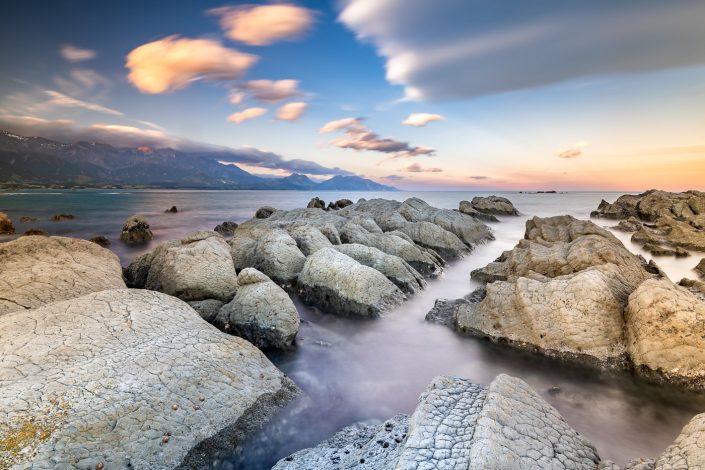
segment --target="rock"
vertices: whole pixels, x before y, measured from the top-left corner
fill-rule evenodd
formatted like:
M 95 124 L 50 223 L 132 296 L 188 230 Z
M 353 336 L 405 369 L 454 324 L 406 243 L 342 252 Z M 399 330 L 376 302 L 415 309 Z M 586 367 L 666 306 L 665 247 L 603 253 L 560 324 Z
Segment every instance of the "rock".
M 700 260 L 700 262 L 692 269 L 703 279 L 705 279 L 705 258 L 704 258 Z
M 102 247 L 105 248 L 109 247 L 111 244 L 110 240 L 104 236 L 100 235 L 98 236 L 92 237 L 89 241 L 93 242 Z
M 613 229 L 625 232 L 635 232 L 642 228 L 642 224 L 639 220 L 632 216 L 625 220 L 621 220 Z
M 600 459 L 594 447 L 568 425 L 559 413 L 522 381 L 500 374 L 486 389 L 465 379 L 442 377 L 435 378 L 420 398 L 418 406 L 411 417 L 397 416 L 379 426 L 360 426 L 346 428 L 316 447 L 300 451 L 279 461 L 274 470 L 299 470 L 306 469 L 331 470 L 340 468 L 385 470 L 402 469 L 529 469 L 538 468 L 595 470 Z
M 237 277 L 229 246 L 222 236 L 213 231 L 201 231 L 192 234 L 180 240 L 172 240 L 162 243 L 151 253 L 141 256 L 126 269 L 125 276 L 129 286 L 163 292 L 186 301 L 193 301 L 209 299 L 215 299 L 226 302 L 233 298 L 237 289 Z
M 480 212 L 471 206 L 470 201 L 463 200 L 459 203 L 459 207 L 458 211 L 462 213 L 473 217 L 482 220 L 492 222 L 500 222 L 494 215 Z
M 30 223 L 37 222 L 39 219 L 35 217 L 31 216 L 21 216 L 19 220 L 20 220 L 20 223 Z
M 702 444 L 705 439 L 705 413 L 694 416 L 690 421 L 683 429 L 673 444 L 664 451 L 655 462 L 655 469 L 660 470 L 683 469 L 694 469 L 705 468 L 705 451 Z
M 288 232 L 295 241 L 298 247 L 305 256 L 309 256 L 322 248 L 333 246 L 329 239 L 316 227 L 306 224 L 293 224 L 288 228 Z
M 255 218 L 260 219 L 264 219 L 268 218 L 274 213 L 278 211 L 279 210 L 270 206 L 263 206 L 257 210 L 255 214 Z
M 269 230 L 255 231 L 255 239 L 247 236 L 243 226 L 240 226 L 234 237 L 230 242 L 232 256 L 236 269 L 243 269 L 249 267 L 253 267 L 262 272 L 277 283 L 288 284 L 296 280 L 303 267 L 306 258 L 297 245 L 296 241 L 284 230 L 276 228 Z
M 137 215 L 128 218 L 122 227 L 121 240 L 129 244 L 141 244 L 153 239 L 153 234 L 148 223 L 144 217 Z
M 339 252 L 332 248 L 323 248 L 308 257 L 298 278 L 298 285 L 305 301 L 318 305 L 332 313 L 338 313 L 365 316 L 378 316 L 383 312 L 401 303 L 404 298 L 404 294 L 380 272 L 372 268 L 362 265 L 350 257 Z
M 676 247 L 674 248 L 665 247 L 649 243 L 643 246 L 642 248 L 650 253 L 655 256 L 665 256 L 686 257 L 691 256 L 689 252 L 681 248 Z
M 0 243 L 0 317 L 9 312 L 17 310 L 38 308 L 46 304 L 104 290 L 125 288 L 119 260 L 115 254 L 88 241 L 64 237 L 24 236 L 6 243 Z
M 334 202 L 330 201 L 326 210 L 339 210 L 349 206 L 353 204 L 352 200 L 346 199 L 341 199 Z
M 0 381 L 0 440 L 0 462 L 11 468 L 125 468 L 146 469 L 199 468 L 219 453 L 232 449 L 299 392 L 296 386 L 271 364 L 261 352 L 244 340 L 221 333 L 206 323 L 184 301 L 156 292 L 123 289 L 94 293 L 27 311 L 9 313 L 0 317 Z
M 597 210 L 591 213 L 591 217 L 602 217 L 612 219 L 628 219 L 632 217 L 636 218 L 638 214 L 636 206 L 639 201 L 639 196 L 629 195 L 622 195 L 612 205 L 603 199 L 598 206 Z
M 4 212 L 0 212 L 0 235 L 6 235 L 15 233 L 15 228 L 11 220 Z
M 217 316 L 220 310 L 226 302 L 214 299 L 205 299 L 207 300 L 193 301 L 187 302 L 203 319 L 211 324 L 215 322 Z
M 623 313 L 631 293 L 644 281 L 655 277 L 644 259 L 632 254 L 608 231 L 588 221 L 580 221 L 568 215 L 546 218 L 534 218 L 526 222 L 526 235 L 513 250 L 506 252 L 495 261 L 472 273 L 473 279 L 488 283 L 484 288 L 459 301 L 439 303 L 428 315 L 426 319 L 448 324 L 460 332 L 509 342 L 524 348 L 598 363 L 622 365 L 625 358 Z
M 66 213 L 58 213 L 60 214 L 56 214 L 50 219 L 53 221 L 57 221 L 74 220 L 76 217 L 74 215 Z
M 220 234 L 224 237 L 233 235 L 238 226 L 238 224 L 234 222 L 230 221 L 226 221 L 216 226 L 213 230 Z
M 496 215 L 514 216 L 518 216 L 519 213 L 510 200 L 506 198 L 492 195 L 487 197 L 479 197 L 481 196 L 474 197 L 470 203 L 471 207 L 480 213 Z
M 282 349 L 291 347 L 298 332 L 300 321 L 296 308 L 286 292 L 273 282 L 265 275 L 253 268 L 245 268 L 238 274 L 238 292 L 232 300 L 221 308 L 215 320 L 215 325 L 225 331 L 247 339 L 256 346 L 262 348 L 277 348 Z
M 176 206 L 170 206 L 172 207 L 166 210 L 165 209 L 165 213 L 177 213 L 178 211 L 178 210 Z
M 699 388 L 705 387 L 705 306 L 705 302 L 686 289 L 675 285 L 667 279 L 645 281 L 630 295 L 628 305 L 625 312 L 627 349 L 632 361 L 638 369 L 650 375 L 656 375 L 672 381 Z
M 29 229 L 22 234 L 22 236 L 49 236 L 48 233 L 42 230 L 38 229 Z
M 326 208 L 325 201 L 317 197 L 313 197 L 315 198 L 311 199 L 307 206 L 307 208 L 325 209 Z

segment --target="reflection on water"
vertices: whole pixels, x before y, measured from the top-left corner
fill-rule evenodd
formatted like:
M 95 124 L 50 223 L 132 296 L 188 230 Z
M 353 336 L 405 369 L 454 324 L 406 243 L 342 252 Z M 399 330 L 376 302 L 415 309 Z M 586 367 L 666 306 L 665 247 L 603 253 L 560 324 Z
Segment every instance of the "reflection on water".
M 499 372 L 523 378 L 563 414 L 568 423 L 596 445 L 601 456 L 623 463 L 630 458 L 655 456 L 669 445 L 692 415 L 705 410 L 705 397 L 643 382 L 623 372 L 612 372 L 578 366 L 522 352 L 486 341 L 458 336 L 446 327 L 426 323 L 423 318 L 437 298 L 459 298 L 475 287 L 468 277 L 471 270 L 484 265 L 512 246 L 523 236 L 526 217 L 567 213 L 586 219 L 602 198 L 613 201 L 619 194 L 583 193 L 555 194 L 510 194 L 506 194 L 524 215 L 491 224 L 497 240 L 478 247 L 473 254 L 449 267 L 440 279 L 429 281 L 429 288 L 378 320 L 343 318 L 308 308 L 294 298 L 303 321 L 296 349 L 285 353 L 269 353 L 270 358 L 304 390 L 309 400 L 293 405 L 243 448 L 214 463 L 213 467 L 228 468 L 266 469 L 283 456 L 318 443 L 342 427 L 357 421 L 380 421 L 402 412 L 412 412 L 423 389 L 436 375 L 455 375 L 487 385 Z M 115 191 L 63 191 L 58 194 L 0 194 L 0 211 L 7 212 L 16 223 L 22 215 L 39 217 L 40 223 L 16 225 L 19 231 L 37 227 L 54 234 L 85 237 L 101 234 L 108 236 L 124 264 L 162 240 L 179 237 L 197 229 L 209 229 L 226 219 L 240 222 L 252 216 L 257 207 L 267 204 L 284 209 L 304 206 L 313 195 L 321 195 L 324 199 L 385 197 L 401 200 L 415 195 L 438 207 L 456 208 L 459 201 L 483 193 L 312 193 L 277 191 Z M 134 213 L 146 214 L 157 239 L 148 247 L 130 249 L 118 241 L 122 220 Z M 656 257 L 656 261 L 673 281 L 694 274 L 689 270 L 698 263 L 696 257 L 682 259 Z M 71 212 L 79 218 L 69 222 L 50 222 L 46 219 L 56 212 Z M 631 250 L 650 258 L 629 241 L 629 234 L 615 233 Z M 174 204 L 180 210 L 176 215 L 162 212 Z M 614 221 L 599 221 L 599 225 L 614 226 Z

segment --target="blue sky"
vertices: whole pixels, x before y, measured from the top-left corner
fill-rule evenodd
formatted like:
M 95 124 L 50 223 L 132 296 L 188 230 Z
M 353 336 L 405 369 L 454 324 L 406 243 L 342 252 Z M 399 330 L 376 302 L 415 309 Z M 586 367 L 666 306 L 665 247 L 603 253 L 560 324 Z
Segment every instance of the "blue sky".
M 253 147 L 291 159 L 311 160 L 335 172 L 339 168 L 407 189 L 644 189 L 654 186 L 676 189 L 703 188 L 705 169 L 705 8 L 703 2 L 640 0 L 579 2 L 484 0 L 361 0 L 287 3 L 22 1 L 9 0 L 0 23 L 0 128 L 67 141 L 88 138 L 120 145 Z M 243 165 L 250 172 L 286 175 L 289 171 Z M 283 119 L 275 119 L 278 110 L 287 103 L 297 103 Z M 319 132 L 328 122 L 345 120 L 329 133 Z M 413 113 L 425 113 L 412 120 L 423 127 L 401 124 Z M 243 94 L 240 103 L 231 102 L 230 96 Z

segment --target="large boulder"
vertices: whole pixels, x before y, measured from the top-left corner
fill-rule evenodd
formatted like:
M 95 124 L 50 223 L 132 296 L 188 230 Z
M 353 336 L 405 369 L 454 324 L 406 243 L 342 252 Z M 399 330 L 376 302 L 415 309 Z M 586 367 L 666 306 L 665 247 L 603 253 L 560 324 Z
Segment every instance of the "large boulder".
M 505 375 L 500 375 L 486 388 L 458 378 L 437 377 L 420 397 L 419 404 L 411 417 L 397 416 L 378 426 L 359 426 L 346 428 L 316 447 L 300 451 L 279 461 L 274 470 L 302 470 L 365 469 L 384 470 L 407 469 L 466 469 L 473 470 L 496 469 L 531 469 L 540 468 L 581 470 L 594 470 L 600 460 L 594 447 L 567 424 L 558 412 L 522 381 Z
M 124 271 L 129 286 L 159 291 L 179 298 L 186 301 L 195 301 L 209 299 L 228 301 L 234 296 L 237 289 L 237 277 L 229 246 L 220 234 L 210 231 L 201 231 L 192 234 L 180 240 L 172 240 L 162 243 L 152 252 L 141 256 Z
M 474 279 L 488 284 L 470 296 L 453 302 L 439 302 L 427 316 L 427 320 L 447 324 L 460 332 L 510 342 L 524 348 L 601 363 L 623 364 L 625 357 L 624 328 L 624 311 L 630 295 L 643 281 L 655 277 L 652 267 L 646 264 L 644 259 L 631 253 L 608 231 L 588 221 L 580 221 L 568 215 L 546 218 L 534 218 L 527 221 L 525 238 L 495 261 L 471 274 Z
M 325 201 L 323 200 L 318 197 L 313 197 L 309 202 L 307 206 L 307 208 L 324 209 L 326 208 Z
M 240 226 L 230 242 L 231 251 L 235 266 L 239 270 L 248 267 L 253 267 L 262 272 L 277 283 L 288 284 L 296 280 L 303 267 L 306 257 L 299 248 L 296 241 L 285 230 L 267 226 L 252 230 L 248 227 Z
M 704 258 L 700 260 L 700 262 L 692 269 L 703 279 L 705 279 L 705 258 Z
M 654 470 L 697 469 L 705 468 L 705 448 L 702 446 L 705 441 L 705 413 L 694 416 L 691 420 L 683 429 L 673 444 L 666 449 L 658 458 L 655 463 Z
M 253 268 L 246 268 L 240 272 L 237 279 L 239 287 L 236 295 L 229 303 L 221 307 L 214 321 L 215 325 L 227 332 L 237 335 L 248 340 L 258 347 L 265 348 L 287 348 L 292 345 L 299 328 L 300 321 L 296 308 L 287 293 L 262 273 Z
M 645 281 L 631 294 L 625 314 L 627 349 L 633 363 L 643 372 L 701 388 L 705 385 L 705 302 L 685 288 L 675 285 L 667 279 Z
M 297 394 L 297 388 L 260 351 L 245 340 L 221 333 L 205 322 L 184 302 L 158 292 L 122 289 L 94 293 L 27 311 L 10 313 L 0 317 L 0 459 L 4 468 L 98 468 L 171 469 L 181 465 L 186 468 L 199 468 L 208 463 L 208 457 L 233 448 Z
M 143 216 L 135 215 L 128 218 L 123 225 L 121 235 L 120 237 L 123 242 L 130 244 L 142 244 L 153 239 L 153 234 L 147 221 Z
M 0 235 L 10 235 L 15 233 L 15 228 L 10 218 L 4 213 L 0 211 Z
M 104 290 L 125 288 L 119 259 L 115 254 L 89 241 L 63 237 L 25 236 L 12 241 L 0 244 L 0 315 L 17 310 L 37 308 L 46 304 Z
M 460 201 L 458 211 L 464 214 L 474 217 L 474 218 L 491 222 L 499 222 L 498 218 L 491 214 L 480 212 L 473 207 L 470 201 L 462 200 L 464 201 Z
M 323 234 L 319 228 L 307 224 L 297 223 L 290 226 L 289 225 L 288 232 L 295 241 L 298 247 L 305 256 L 308 256 L 322 248 L 329 247 L 333 245 L 328 237 Z
M 473 198 L 470 204 L 471 207 L 480 213 L 496 215 L 517 216 L 519 213 L 510 200 L 506 198 L 492 195 L 487 197 L 482 197 L 478 196 Z
M 298 285 L 304 298 L 308 302 L 318 305 L 332 313 L 338 313 L 365 316 L 377 316 L 386 310 L 399 304 L 404 300 L 404 294 L 380 272 L 372 268 L 362 265 L 350 257 L 332 248 L 323 248 L 308 257 L 298 278 Z
M 426 283 L 423 277 L 412 267 L 401 258 L 396 256 L 387 254 L 378 249 L 360 244 L 342 244 L 334 247 L 338 251 L 352 258 L 360 264 L 373 268 L 384 275 L 405 293 L 413 294 L 421 290 L 426 287 Z

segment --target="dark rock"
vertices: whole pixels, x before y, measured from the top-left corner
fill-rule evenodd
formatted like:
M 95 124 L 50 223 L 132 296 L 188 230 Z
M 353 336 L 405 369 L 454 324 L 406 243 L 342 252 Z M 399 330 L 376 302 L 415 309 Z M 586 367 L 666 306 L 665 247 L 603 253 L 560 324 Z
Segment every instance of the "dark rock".
M 177 213 L 178 211 L 177 207 L 176 206 L 172 206 L 172 207 L 166 210 L 165 209 L 165 213 Z
M 13 234 L 15 233 L 15 229 L 13 223 L 5 213 L 0 212 L 0 235 Z
M 224 236 L 232 236 L 238 226 L 238 224 L 234 222 L 230 221 L 225 221 L 214 228 L 214 231 Z
M 135 215 L 128 218 L 122 227 L 121 240 L 129 244 L 141 244 L 153 239 L 153 234 L 148 223 L 144 217 L 137 215 Z
M 620 221 L 617 226 L 614 227 L 615 230 L 626 232 L 636 232 L 642 228 L 642 224 L 639 220 L 632 216 L 625 220 Z
M 263 206 L 257 210 L 255 214 L 255 218 L 260 219 L 264 219 L 268 218 L 274 213 L 278 211 L 279 210 L 270 206 Z
M 88 241 L 90 241 L 97 244 L 102 247 L 106 248 L 110 246 L 111 244 L 110 240 L 106 237 L 101 235 L 93 237 Z
M 650 243 L 643 246 L 642 248 L 650 253 L 655 256 L 667 256 L 686 257 L 691 256 L 689 252 L 681 248 L 675 247 L 666 247 Z
M 42 230 L 38 229 L 29 229 L 23 233 L 23 236 L 48 236 L 48 233 Z
M 325 201 L 317 197 L 315 197 L 308 203 L 307 208 L 313 208 L 324 209 L 326 208 Z
M 349 206 L 353 204 L 352 200 L 346 199 L 340 199 L 340 200 L 333 202 L 329 202 L 327 209 L 328 210 L 339 210 Z
M 35 217 L 29 216 L 24 216 L 20 217 L 20 223 L 28 223 L 37 222 L 39 219 Z
M 74 220 L 75 216 L 71 214 L 65 213 L 60 213 L 53 216 L 52 216 L 51 220 L 54 221 Z

